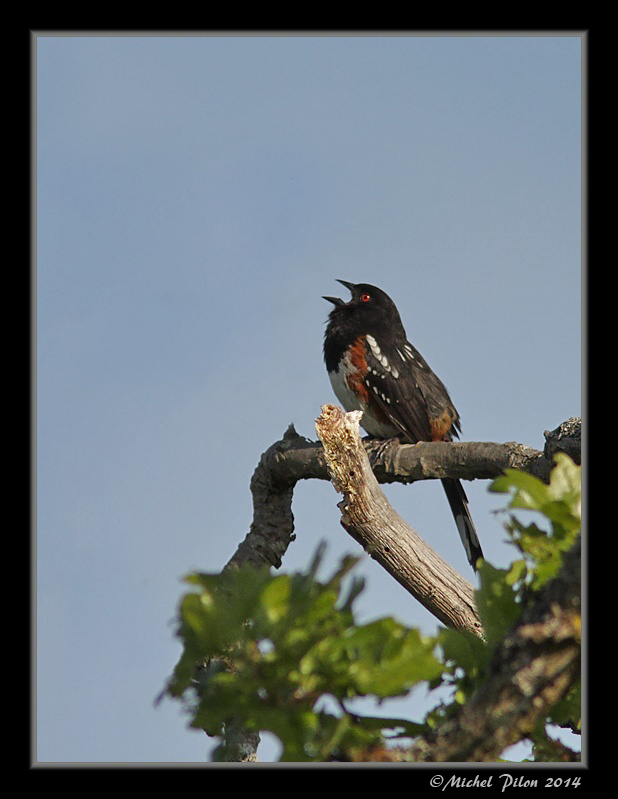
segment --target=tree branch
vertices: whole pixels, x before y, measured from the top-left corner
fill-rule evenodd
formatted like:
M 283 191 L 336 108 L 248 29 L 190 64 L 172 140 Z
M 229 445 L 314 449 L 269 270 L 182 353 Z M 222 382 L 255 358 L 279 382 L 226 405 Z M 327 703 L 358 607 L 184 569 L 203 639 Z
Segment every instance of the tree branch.
M 521 469 L 547 481 L 553 464 L 553 454 L 564 446 L 575 461 L 579 463 L 580 419 L 570 419 L 553 431 L 545 433 L 546 443 L 544 453 L 513 441 L 503 444 L 488 442 L 421 442 L 415 445 L 393 443 L 385 447 L 371 440 L 364 441 L 373 471 L 379 483 L 403 482 L 450 477 L 469 480 L 497 478 L 507 468 Z M 330 479 L 321 443 L 310 441 L 298 435 L 291 424 L 283 438 L 272 445 L 262 455 L 251 480 L 254 514 L 250 530 L 226 566 L 232 568 L 248 561 L 258 566 L 268 565 L 279 568 L 288 546 L 294 539 L 294 520 L 291 508 L 293 492 L 297 482 L 303 479 Z
M 379 486 L 360 438 L 359 427 L 359 412 L 345 414 L 338 406 L 324 405 L 321 416 L 316 420 L 316 428 L 323 445 L 329 472 L 336 490 L 345 495 L 339 506 L 342 511 L 342 525 L 404 588 L 445 625 L 482 636 L 482 626 L 476 610 L 473 587 L 423 541 L 416 531 L 407 525 L 391 506 Z

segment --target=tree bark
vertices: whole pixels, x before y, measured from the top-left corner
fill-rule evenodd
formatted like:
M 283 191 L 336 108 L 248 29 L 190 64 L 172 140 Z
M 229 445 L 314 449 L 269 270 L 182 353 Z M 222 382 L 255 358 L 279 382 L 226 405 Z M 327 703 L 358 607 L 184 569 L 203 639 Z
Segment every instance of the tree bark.
M 360 412 L 345 413 L 337 406 L 325 405 L 316 423 L 318 435 L 323 444 L 327 464 L 334 486 L 345 497 L 339 505 L 342 511 L 342 525 L 363 547 L 380 564 L 413 596 L 446 626 L 467 631 L 482 637 L 482 626 L 476 608 L 473 587 L 433 550 L 423 540 L 393 509 L 379 486 L 360 438 L 359 425 Z

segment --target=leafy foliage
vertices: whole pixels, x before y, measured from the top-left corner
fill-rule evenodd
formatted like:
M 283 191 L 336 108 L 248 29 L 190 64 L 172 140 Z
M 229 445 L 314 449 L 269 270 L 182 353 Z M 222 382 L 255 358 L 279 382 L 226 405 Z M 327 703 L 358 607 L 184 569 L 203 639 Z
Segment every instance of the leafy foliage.
M 268 571 L 247 567 L 220 576 L 195 574 L 186 579 L 195 590 L 181 600 L 179 634 L 184 643 L 184 651 L 167 690 L 174 696 L 182 696 L 195 686 L 195 663 L 201 664 L 198 690 L 194 690 L 190 705 L 193 725 L 204 728 L 208 734 L 221 736 L 232 717 L 250 729 L 270 730 L 283 744 L 282 760 L 297 762 L 328 759 L 333 751 L 363 749 L 383 742 L 382 729 L 390 728 L 407 735 L 417 734 L 420 728 L 404 719 L 362 718 L 346 711 L 345 703 L 349 698 L 371 695 L 381 698 L 405 695 L 417 682 L 437 677 L 441 667 L 432 652 L 435 643 L 389 617 L 358 626 L 354 621 L 353 604 L 363 584 L 355 579 L 344 592 L 344 580 L 357 560 L 346 557 L 331 578 L 322 583 L 315 578 L 322 555 L 321 549 L 306 573 L 271 576 Z
M 512 494 L 509 508 L 533 510 L 549 521 L 550 531 L 544 532 L 534 522 L 526 526 L 511 515 L 506 527 L 520 556 L 507 570 L 482 563 L 477 601 L 487 640 L 443 628 L 432 638 L 389 617 L 359 625 L 353 607 L 364 583 L 351 574 L 357 559 L 345 557 L 333 575 L 323 582 L 316 578 L 324 551 L 320 547 L 306 572 L 274 575 L 248 566 L 219 575 L 196 573 L 185 578 L 191 590 L 181 599 L 178 632 L 185 648 L 165 692 L 183 701 L 191 714 L 191 724 L 223 740 L 227 726 L 233 724 L 257 731 L 272 731 L 282 743 L 282 761 L 297 762 L 336 759 L 371 759 L 367 753 L 385 752 L 384 746 L 429 732 L 476 691 L 486 677 L 486 669 L 493 650 L 520 615 L 523 592 L 535 591 L 558 571 L 565 551 L 572 545 L 580 527 L 580 469 L 565 456 L 559 455 L 548 486 L 527 474 L 511 470 L 493 483 L 493 490 Z M 435 707 L 420 724 L 398 718 L 362 717 L 349 711 L 349 700 L 369 696 L 380 700 L 407 695 L 414 686 L 424 682 L 431 688 L 449 686 L 452 699 Z M 553 709 L 549 722 L 574 729 L 579 725 L 579 686 Z M 542 725 L 533 741 L 538 759 L 551 759 L 553 742 Z M 220 746 L 214 758 L 225 756 Z
M 536 590 L 559 572 L 564 553 L 572 546 L 581 530 L 581 469 L 565 453 L 556 453 L 556 465 L 552 471 L 548 485 L 529 474 L 511 469 L 506 470 L 506 474 L 493 482 L 490 490 L 511 494 L 510 508 L 524 509 L 538 512 L 550 522 L 550 528 L 547 533 L 533 522 L 525 527 L 512 513 L 506 528 L 523 558 L 512 565 L 510 580 L 523 586 L 529 585 Z
M 486 643 L 452 630 L 441 630 L 438 636 L 446 667 L 441 682 L 453 685 L 455 702 L 462 703 L 476 691 L 486 678 L 486 666 L 496 645 L 502 640 L 519 617 L 523 599 L 536 591 L 559 572 L 565 552 L 572 547 L 581 531 L 581 468 L 564 454 L 558 452 L 548 485 L 526 473 L 511 469 L 492 483 L 491 490 L 512 495 L 507 508 L 534 511 L 548 523 L 549 531 L 543 531 L 534 521 L 526 525 L 511 513 L 505 527 L 513 544 L 521 556 L 506 569 L 498 569 L 487 563 L 480 564 L 480 587 L 476 594 L 477 606 L 484 628 Z M 576 732 L 581 729 L 581 704 L 579 680 L 566 697 L 553 707 L 546 721 Z M 533 746 L 545 756 L 551 748 L 551 740 L 542 726 L 531 737 Z M 433 727 L 445 712 L 442 708 L 427 717 Z

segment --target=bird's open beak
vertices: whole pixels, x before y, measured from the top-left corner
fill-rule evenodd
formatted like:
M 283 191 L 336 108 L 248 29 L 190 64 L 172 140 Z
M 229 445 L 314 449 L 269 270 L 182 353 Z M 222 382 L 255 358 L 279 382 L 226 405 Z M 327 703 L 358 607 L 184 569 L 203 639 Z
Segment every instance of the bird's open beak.
M 343 300 L 339 298 L 328 296 L 323 296 L 323 300 L 324 299 L 332 303 L 336 306 L 346 305 L 347 303 Z M 355 284 L 343 280 L 335 279 L 347 288 L 352 292 Z

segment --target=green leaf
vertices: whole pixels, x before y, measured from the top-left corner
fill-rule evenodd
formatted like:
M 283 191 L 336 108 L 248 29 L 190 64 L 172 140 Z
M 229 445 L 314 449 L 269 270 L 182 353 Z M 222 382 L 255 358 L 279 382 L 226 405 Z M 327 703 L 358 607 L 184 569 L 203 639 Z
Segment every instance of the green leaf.
M 471 678 L 477 678 L 481 672 L 490 654 L 487 644 L 477 636 L 451 629 L 445 628 L 439 631 L 438 642 L 443 652 L 446 664 L 451 666 L 451 669 L 460 668 Z
M 557 725 L 563 727 L 580 730 L 581 728 L 581 680 L 577 680 L 577 682 L 565 697 L 553 707 L 550 716 L 550 720 Z
M 290 579 L 285 575 L 274 578 L 265 585 L 259 597 L 261 607 L 266 617 L 267 621 L 273 624 L 280 621 L 289 611 L 289 605 L 291 592 Z
M 558 573 L 561 566 L 564 553 L 573 545 L 581 529 L 581 468 L 562 452 L 555 456 L 555 466 L 551 472 L 549 485 L 531 475 L 511 469 L 506 470 L 505 475 L 495 480 L 490 489 L 512 494 L 509 507 L 537 511 L 550 522 L 550 531 L 545 531 L 533 522 L 526 526 L 512 514 L 506 526 L 515 544 L 525 557 L 527 574 L 521 574 L 521 584 L 537 589 Z
M 483 626 L 488 645 L 492 648 L 500 641 L 516 621 L 520 614 L 521 608 L 517 601 L 517 596 L 509 584 L 510 575 L 510 569 L 498 569 L 483 561 L 479 567 L 480 587 L 476 593 L 478 610 Z
M 547 500 L 547 486 L 539 479 L 523 471 L 512 469 L 506 469 L 504 476 L 499 477 L 491 484 L 490 489 L 495 492 L 512 493 L 511 507 L 527 508 L 537 510 L 541 508 Z

